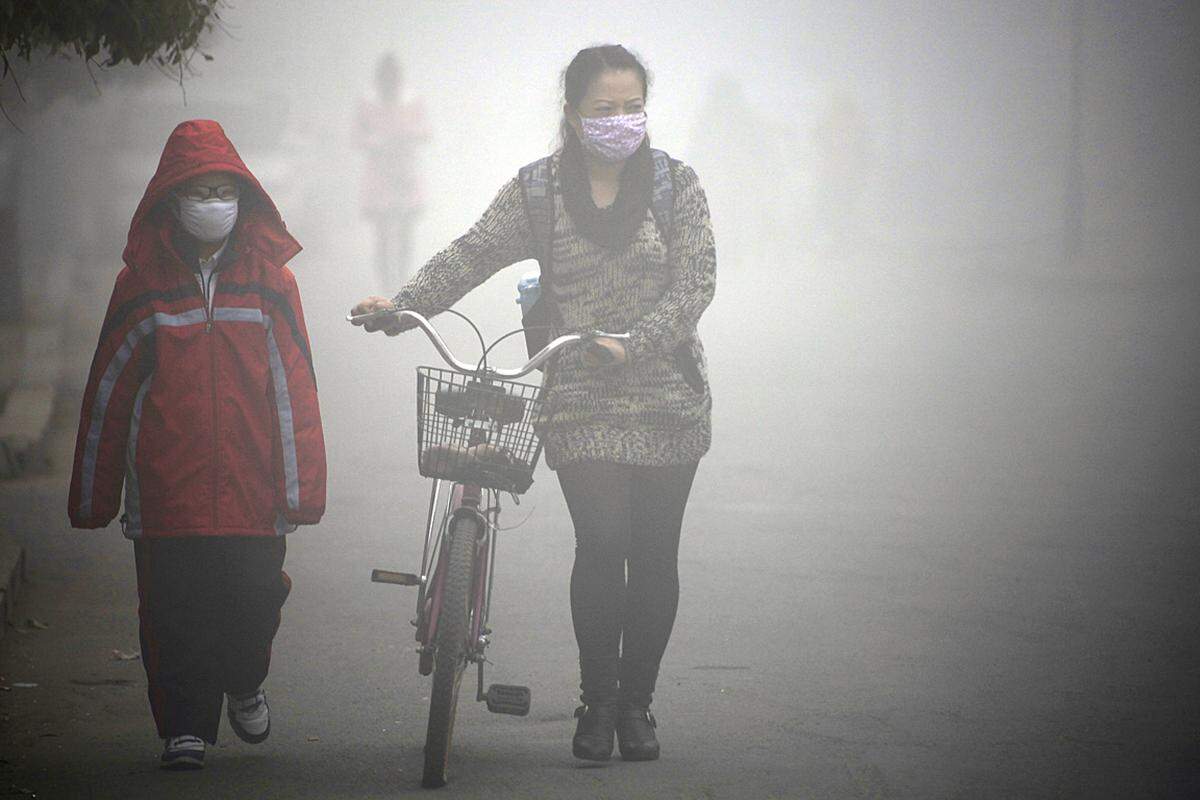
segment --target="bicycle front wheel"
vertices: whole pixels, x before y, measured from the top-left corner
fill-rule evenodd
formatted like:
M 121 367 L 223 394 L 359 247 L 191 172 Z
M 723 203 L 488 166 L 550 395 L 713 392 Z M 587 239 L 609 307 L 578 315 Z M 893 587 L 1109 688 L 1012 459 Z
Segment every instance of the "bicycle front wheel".
M 453 521 L 446 544 L 446 565 L 440 610 L 435 637 L 434 665 L 422 784 L 426 788 L 442 787 L 445 783 L 460 683 L 467 663 L 470 629 L 471 593 L 480 522 L 476 519 L 464 516 Z

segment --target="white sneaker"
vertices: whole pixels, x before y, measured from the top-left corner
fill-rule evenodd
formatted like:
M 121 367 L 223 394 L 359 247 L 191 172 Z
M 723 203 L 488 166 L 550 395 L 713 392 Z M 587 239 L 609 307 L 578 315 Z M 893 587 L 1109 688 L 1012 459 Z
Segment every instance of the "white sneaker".
M 202 768 L 204 764 L 205 750 L 205 742 L 195 735 L 181 735 L 167 738 L 161 758 L 161 768 L 171 770 L 193 770 Z
M 260 743 L 268 737 L 270 730 L 269 708 L 266 701 L 265 692 L 261 688 L 252 694 L 240 697 L 227 694 L 227 716 L 231 726 L 238 737 L 244 741 L 253 744 Z

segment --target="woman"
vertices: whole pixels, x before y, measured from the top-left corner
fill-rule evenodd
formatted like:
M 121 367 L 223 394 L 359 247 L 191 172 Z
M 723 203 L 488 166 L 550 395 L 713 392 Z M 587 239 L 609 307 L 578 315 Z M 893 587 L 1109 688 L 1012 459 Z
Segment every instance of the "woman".
M 573 621 L 580 654 L 582 702 L 572 752 L 582 759 L 607 760 L 612 754 L 614 729 L 625 760 L 652 760 L 660 753 L 649 708 L 661 660 L 670 635 L 678 600 L 677 554 L 682 519 L 698 461 L 709 448 L 711 400 L 696 323 L 714 295 L 715 253 L 707 203 L 693 169 L 671 161 L 674 202 L 671 226 L 663 231 L 652 213 L 653 161 L 645 135 L 646 69 L 624 46 L 610 45 L 581 50 L 565 70 L 562 148 L 550 157 L 555 197 L 552 294 L 565 328 L 629 332 L 628 342 L 602 338 L 596 350 L 567 352 L 548 368 L 543 391 L 550 417 L 541 431 L 549 466 L 556 471 L 575 526 L 576 552 L 570 591 Z M 445 309 L 502 267 L 538 255 L 517 178 L 505 185 L 476 225 L 431 260 L 392 300 L 370 296 L 352 309 L 355 315 L 394 306 L 430 315 Z M 395 335 L 405 327 L 392 316 L 369 322 L 368 329 Z

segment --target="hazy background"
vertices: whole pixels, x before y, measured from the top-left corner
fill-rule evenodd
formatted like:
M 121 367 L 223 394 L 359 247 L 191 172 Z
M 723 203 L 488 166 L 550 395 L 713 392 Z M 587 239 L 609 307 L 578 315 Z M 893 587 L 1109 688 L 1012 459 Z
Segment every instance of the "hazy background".
M 559 74 L 579 47 L 621 41 L 642 55 L 654 75 L 649 107 L 653 142 L 696 167 L 710 196 L 720 260 L 719 295 L 701 327 L 713 356 L 719 448 L 738 461 L 778 447 L 791 475 L 822 473 L 867 457 L 861 446 L 810 457 L 817 438 L 873 432 L 868 445 L 879 449 L 916 422 L 909 415 L 934 413 L 933 438 L 966 424 L 959 446 L 1014 452 L 1027 432 L 1014 424 L 1071 401 L 1091 403 L 1063 420 L 1079 438 L 1090 423 L 1120 437 L 1097 417 L 1121 387 L 1149 391 L 1124 412 L 1154 417 L 1144 402 L 1168 402 L 1169 386 L 1150 392 L 1143 372 L 1179 343 L 1172 326 L 1194 317 L 1200 176 L 1193 148 L 1200 97 L 1195 9 L 1187 3 L 738 3 L 505 3 L 239 2 L 223 9 L 224 29 L 213 33 L 180 86 L 150 67 L 94 70 L 97 90 L 81 64 L 70 97 L 39 85 L 36 65 L 23 74 L 26 104 L 4 83 L 4 104 L 22 131 L 0 128 L 7 212 L 5 295 L 22 294 L 24 318 L 57 329 L 40 334 L 89 349 L 116 270 L 129 218 L 174 124 L 186 118 L 216 117 L 274 198 L 305 251 L 292 263 L 306 297 L 318 368 L 378 369 L 393 353 L 420 343 L 370 342 L 339 326 L 334 314 L 368 292 L 395 292 L 373 284 L 368 228 L 356 209 L 362 160 L 350 129 L 380 53 L 394 50 L 405 67 L 408 94 L 425 105 L 433 140 L 419 153 L 428 205 L 415 233 L 419 261 L 465 230 L 515 169 L 553 147 L 560 106 Z M 517 320 L 513 284 L 528 263 L 491 280 L 464 306 L 496 334 Z M 1063 337 L 1036 330 L 1029 299 L 1062 294 L 1050 320 L 1064 336 L 1109 337 L 1093 359 L 1081 364 Z M 342 405 L 369 402 L 326 378 L 322 388 L 329 421 L 337 427 Z M 1055 480 L 1081 481 L 1091 450 L 1058 468 Z M 1112 305 L 1100 310 L 1087 298 L 1099 290 Z M 1072 213 L 1082 219 L 1081 235 L 1071 241 Z M 891 447 L 930 447 L 924 436 Z
M 7 220 L 3 295 L 23 297 L 24 338 L 5 354 L 54 379 L 74 409 L 133 210 L 173 126 L 186 118 L 218 118 L 305 248 L 295 260 L 316 361 L 330 462 L 331 505 L 321 533 L 339 539 L 359 572 L 391 546 L 387 514 L 418 509 L 424 490 L 414 473 L 412 366 L 434 357 L 416 335 L 393 340 L 352 331 L 341 318 L 360 296 L 396 291 L 372 279 L 370 231 L 357 209 L 362 155 L 352 145 L 353 117 L 382 52 L 393 50 L 405 66 L 408 94 L 424 102 L 433 139 L 419 154 L 428 204 L 415 235 L 419 261 L 464 232 L 518 167 L 551 151 L 561 110 L 559 74 L 581 46 L 619 41 L 643 56 L 654 77 L 648 104 L 652 142 L 696 167 L 712 208 L 719 260 L 717 298 L 701 323 L 715 392 L 713 452 L 701 467 L 689 520 L 705 536 L 684 539 L 685 596 L 676 648 L 756 647 L 785 684 L 821 683 L 904 707 L 907 679 L 941 692 L 942 705 L 912 694 L 918 727 L 947 731 L 1017 703 L 1045 721 L 1064 713 L 1098 737 L 1195 731 L 1199 493 L 1200 167 L 1195 151 L 1200 110 L 1200 16 L 1194 3 L 925 3 L 390 3 L 232 2 L 182 87 L 150 69 L 97 71 L 98 96 L 82 66 L 71 95 L 39 100 L 36 66 L 25 77 L 26 105 L 4 84 L 0 95 L 21 132 L 0 124 Z M 527 264 L 505 269 L 460 305 L 495 336 L 518 324 L 514 285 Z M 797 624 L 795 643 L 768 621 L 709 627 L 709 615 L 767 576 L 779 595 L 756 603 Z M 542 467 L 529 503 L 559 525 L 565 520 L 553 477 Z M 1111 754 L 1094 741 L 1074 763 L 1104 764 Z M 1068 746 L 1046 721 L 1043 753 Z M 902 753 L 890 780 L 908 786 Z M 1030 729 L 1014 724 L 1004 735 L 1021 742 Z M 363 477 L 372 469 L 386 477 L 387 491 Z

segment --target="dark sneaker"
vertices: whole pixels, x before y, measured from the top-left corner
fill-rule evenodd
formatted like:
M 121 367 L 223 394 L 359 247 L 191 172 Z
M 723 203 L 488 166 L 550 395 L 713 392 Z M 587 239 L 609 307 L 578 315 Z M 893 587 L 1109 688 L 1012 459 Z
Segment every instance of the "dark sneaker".
M 264 691 L 260 689 L 255 692 L 244 696 L 227 695 L 227 717 L 234 732 L 243 741 L 253 744 L 261 743 L 269 736 L 270 730 L 269 708 L 267 704 Z
M 573 753 L 577 758 L 595 761 L 605 761 L 610 760 L 614 744 L 614 731 L 616 720 L 617 708 L 615 703 L 599 703 L 590 705 L 583 705 L 576 709 L 575 716 L 579 719 L 573 741 Z
M 655 733 L 656 720 L 645 706 L 622 705 L 619 709 L 616 722 L 616 733 L 622 758 L 627 761 L 645 761 L 659 759 L 660 749 Z
M 169 770 L 194 770 L 203 768 L 205 753 L 205 742 L 195 735 L 182 735 L 167 738 L 161 758 L 161 768 Z

